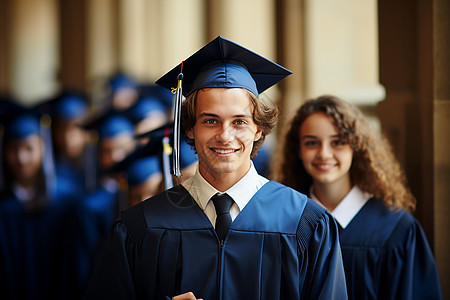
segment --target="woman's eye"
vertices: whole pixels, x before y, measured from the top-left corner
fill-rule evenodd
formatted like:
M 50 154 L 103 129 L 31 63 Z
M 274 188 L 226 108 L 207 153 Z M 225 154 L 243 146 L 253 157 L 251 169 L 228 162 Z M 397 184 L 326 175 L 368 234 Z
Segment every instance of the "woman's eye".
M 304 144 L 306 146 L 313 146 L 317 145 L 317 142 L 315 141 L 305 141 Z
M 340 146 L 345 144 L 342 140 L 338 139 L 340 140 L 336 140 L 332 141 L 332 144 L 335 146 Z
M 237 125 L 244 125 L 247 123 L 243 120 L 236 120 L 235 123 Z

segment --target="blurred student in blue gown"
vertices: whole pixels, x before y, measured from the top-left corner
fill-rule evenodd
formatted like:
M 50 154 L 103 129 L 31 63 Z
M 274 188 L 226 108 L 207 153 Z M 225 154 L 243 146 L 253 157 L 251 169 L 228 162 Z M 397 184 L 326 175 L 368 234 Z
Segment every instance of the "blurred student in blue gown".
M 85 191 L 93 189 L 95 182 L 95 167 L 92 167 L 96 161 L 95 144 L 89 136 L 86 130 L 81 126 L 88 115 L 89 109 L 87 96 L 81 92 L 73 90 L 65 90 L 50 100 L 39 105 L 42 112 L 48 112 L 52 118 L 52 133 L 55 156 L 55 166 L 57 174 L 68 178 L 76 183 L 80 192 L 81 197 Z
M 0 278 L 1 298 L 6 299 L 74 299 L 78 295 L 75 283 L 75 245 L 77 202 L 73 197 L 74 187 L 71 182 L 55 176 L 51 154 L 50 125 L 48 117 L 39 117 L 35 110 L 18 106 L 7 112 L 2 104 L 1 120 L 4 126 L 1 151 L 2 171 L 2 186 L 0 202 Z
M 151 156 L 136 159 L 124 160 L 122 164 L 113 168 L 115 172 L 120 170 L 126 173 L 125 175 L 127 179 L 128 187 L 128 198 L 129 206 L 133 206 L 149 198 L 162 191 L 163 172 L 162 172 L 159 158 L 155 156 Z
M 138 84 L 136 80 L 129 75 L 123 72 L 118 71 L 109 78 L 108 83 L 108 87 L 107 94 L 106 103 L 104 103 L 104 107 L 109 110 L 123 111 L 129 108 L 135 104 L 138 100 L 139 96 Z
M 292 72 L 227 39 L 217 37 L 156 82 L 167 88 L 178 87 L 177 104 L 181 104 L 181 91 L 186 98 L 181 108 L 181 127 L 198 154 L 198 166 L 194 175 L 182 183 L 123 211 L 115 221 L 93 272 L 86 291 L 86 299 L 106 298 L 111 299 L 230 299 L 347 299 L 345 281 L 336 223 L 328 212 L 310 199 L 294 190 L 260 176 L 251 161 L 276 123 L 277 109 L 260 103 L 258 95 Z M 175 155 L 175 175 L 179 172 Z M 174 152 L 179 150 L 175 142 Z
M 165 190 L 173 187 L 174 183 L 178 184 L 192 176 L 195 173 L 198 160 L 198 156 L 192 148 L 184 139 L 181 140 L 180 149 L 180 164 L 182 177 L 178 178 L 172 175 L 171 170 L 173 158 L 172 144 L 173 138 L 171 127 L 173 127 L 173 123 L 166 123 L 165 125 L 135 137 L 139 140 L 146 139 L 147 143 L 138 147 L 135 151 L 111 168 L 110 172 L 124 172 L 128 183 L 128 198 L 131 207 Z
M 350 299 L 442 299 L 434 257 L 420 224 L 411 214 L 415 207 L 415 200 L 406 184 L 404 173 L 394 156 L 387 140 L 373 130 L 363 114 L 358 108 L 334 96 L 322 96 L 305 103 L 299 108 L 287 131 L 275 174 L 274 179 L 308 195 L 330 211 L 338 223 L 349 296 Z
M 105 235 L 119 211 L 129 207 L 125 186 L 124 185 L 125 179 L 121 174 L 108 172 L 113 166 L 123 159 L 134 150 L 135 145 L 133 124 L 124 116 L 113 111 L 110 111 L 90 119 L 84 126 L 87 129 L 96 131 L 98 134 L 98 150 L 97 154 L 98 164 L 98 171 L 97 188 L 84 196 L 80 222 L 81 228 L 79 246 L 79 278 L 82 289 L 86 283 L 93 264 L 95 262 L 99 246 Z

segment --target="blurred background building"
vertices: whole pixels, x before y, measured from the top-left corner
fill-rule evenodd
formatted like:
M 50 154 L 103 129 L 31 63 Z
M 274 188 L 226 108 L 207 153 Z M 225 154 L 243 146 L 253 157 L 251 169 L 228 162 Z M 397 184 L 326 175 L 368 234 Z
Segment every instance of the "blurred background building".
M 450 1 L 444 0 L 245 0 L 0 0 L 0 93 L 10 95 L 24 103 L 35 103 L 67 88 L 79 89 L 90 95 L 93 105 L 105 97 L 105 86 L 109 77 L 118 70 L 132 75 L 141 82 L 151 83 L 182 60 L 218 35 L 228 38 L 269 58 L 292 70 L 294 74 L 264 95 L 263 100 L 277 103 L 281 109 L 281 120 L 277 132 L 282 131 L 286 122 L 305 99 L 324 94 L 333 94 L 358 105 L 389 138 L 396 154 L 406 171 L 410 186 L 418 201 L 416 216 L 421 221 L 435 254 L 441 278 L 444 298 L 450 298 L 450 260 L 450 184 L 450 133 Z M 275 144 L 277 133 L 267 142 Z

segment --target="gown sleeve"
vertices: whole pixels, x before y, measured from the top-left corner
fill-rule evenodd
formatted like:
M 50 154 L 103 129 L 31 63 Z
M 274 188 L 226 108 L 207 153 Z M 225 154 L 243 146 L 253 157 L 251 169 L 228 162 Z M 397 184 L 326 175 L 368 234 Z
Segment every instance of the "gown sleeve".
M 100 256 L 92 273 L 84 295 L 84 299 L 136 299 L 136 296 L 126 251 L 127 233 L 126 225 L 117 220 L 113 225 L 108 237 L 103 247 L 103 252 Z
M 303 256 L 307 263 L 302 265 L 308 266 L 306 270 L 302 270 L 302 276 L 305 280 L 303 286 L 302 299 L 347 299 L 347 293 L 344 269 L 339 241 L 338 229 L 336 223 L 331 215 L 315 203 L 310 200 L 305 208 L 303 215 L 298 228 L 297 235 L 299 242 L 299 248 Z
M 407 212 L 400 221 L 396 229 L 389 240 L 391 246 L 382 272 L 381 281 L 380 297 L 384 299 L 442 299 L 438 274 L 434 257 L 422 228 L 418 221 L 409 214 Z

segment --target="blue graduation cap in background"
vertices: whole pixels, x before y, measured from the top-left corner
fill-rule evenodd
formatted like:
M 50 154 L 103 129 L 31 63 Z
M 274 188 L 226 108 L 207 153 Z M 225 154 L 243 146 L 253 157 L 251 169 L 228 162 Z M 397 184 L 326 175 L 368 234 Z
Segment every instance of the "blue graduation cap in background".
M 134 186 L 138 185 L 142 183 L 147 179 L 154 174 L 162 172 L 159 158 L 154 155 L 152 156 L 147 156 L 143 157 L 135 156 L 129 156 L 114 166 L 110 171 L 113 172 L 125 171 L 126 173 L 127 179 L 129 186 Z
M 110 92 L 113 93 L 120 89 L 125 88 L 136 88 L 137 84 L 134 79 L 127 75 L 122 72 L 119 72 L 110 78 L 108 84 L 109 84 Z
M 89 110 L 88 102 L 86 96 L 80 93 L 72 92 L 64 92 L 58 97 L 52 110 L 51 114 L 54 118 L 58 118 L 68 120 L 72 120 L 79 119 L 85 117 Z
M 76 119 L 80 119 L 84 117 L 88 114 L 89 110 L 88 97 L 83 92 L 74 90 L 66 90 L 59 93 L 54 97 L 37 105 L 36 107 L 37 111 L 41 114 L 46 114 L 50 115 L 54 119 L 58 119 L 67 121 L 71 121 Z
M 292 72 L 281 66 L 235 43 L 220 36 L 206 45 L 156 81 L 157 84 L 176 91 L 176 96 L 174 108 L 174 172 L 176 176 L 181 176 L 179 168 L 180 122 L 182 95 L 187 96 L 199 89 L 208 88 L 243 88 L 251 92 L 257 97 L 264 91 L 292 73 Z
M 125 111 L 124 110 L 124 114 L 135 124 L 141 121 L 146 118 L 152 113 L 156 112 L 160 112 L 167 115 L 167 107 L 163 104 L 161 100 L 153 96 L 146 96 L 140 98 L 137 103 L 132 106 Z
M 134 135 L 134 128 L 133 124 L 130 119 L 126 117 L 124 113 L 118 112 L 114 110 L 108 110 L 97 115 L 92 117 L 84 123 L 82 127 L 89 130 L 96 130 L 98 133 L 100 139 L 109 138 L 123 134 Z

